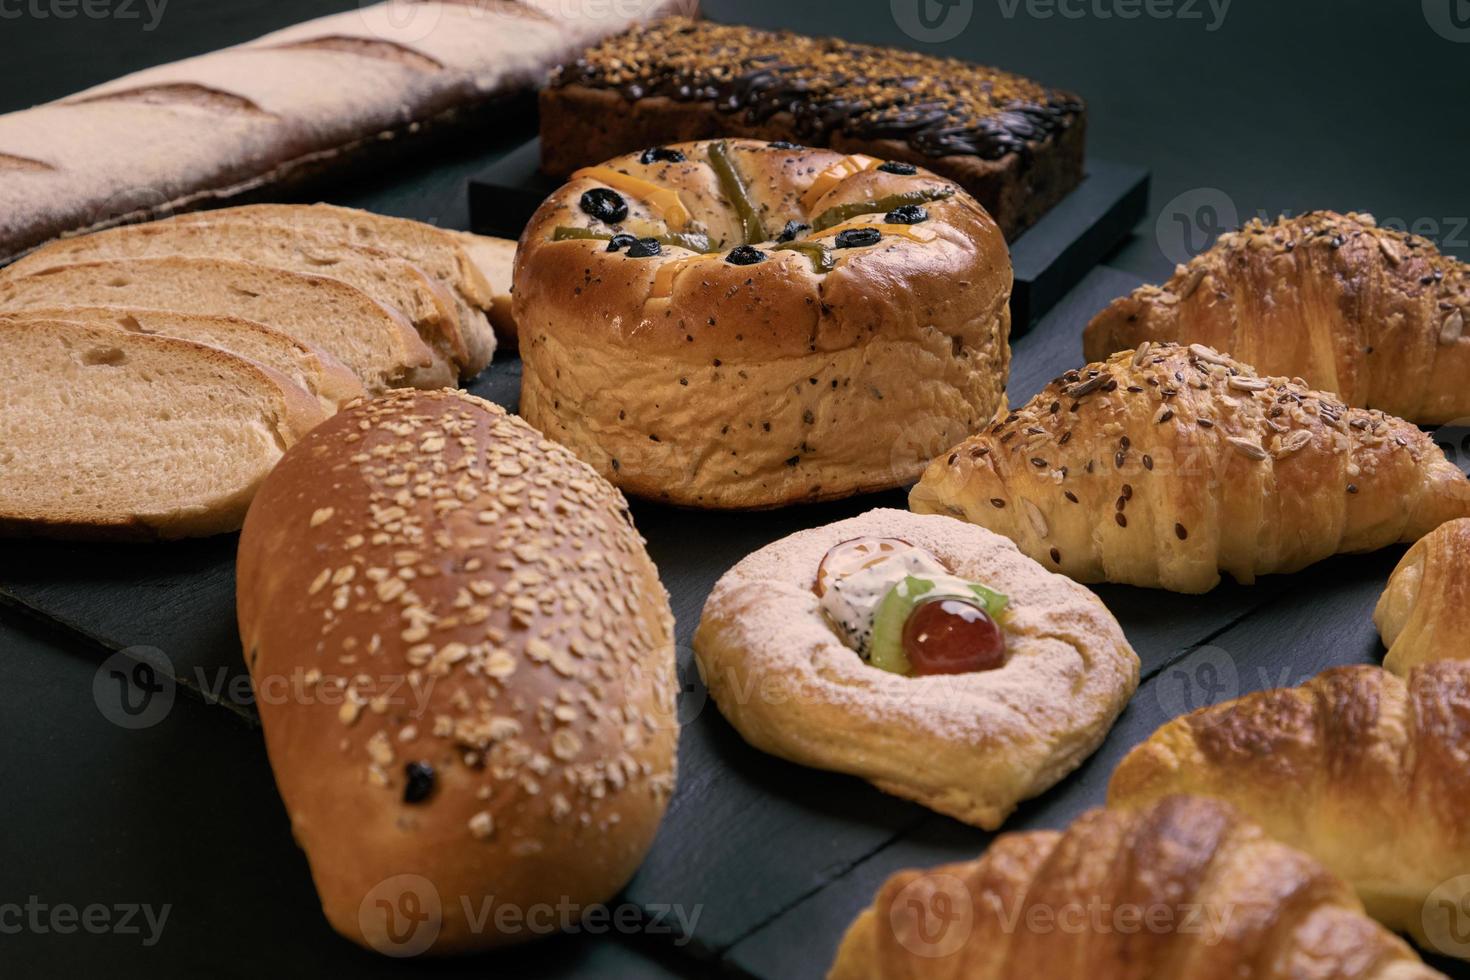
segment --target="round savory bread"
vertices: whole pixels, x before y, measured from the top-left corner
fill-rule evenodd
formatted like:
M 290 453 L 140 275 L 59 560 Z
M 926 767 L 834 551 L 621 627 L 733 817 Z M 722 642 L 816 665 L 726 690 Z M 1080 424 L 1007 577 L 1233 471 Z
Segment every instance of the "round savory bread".
M 721 139 L 655 147 L 581 170 L 541 205 L 523 234 L 516 257 L 513 297 L 524 365 L 520 411 L 527 420 L 564 444 L 627 492 L 684 506 L 759 509 L 911 484 L 930 458 L 989 421 L 1005 400 L 1012 269 L 1003 236 L 990 216 L 958 186 L 910 164 L 781 143 Z
M 568 908 L 573 917 L 614 895 L 630 878 L 649 847 L 674 786 L 677 731 L 672 620 L 668 600 L 620 493 L 568 452 L 502 409 L 460 391 L 400 391 L 344 409 L 287 452 L 263 485 L 247 517 L 239 545 L 237 599 L 241 636 L 271 764 L 297 840 L 306 852 L 326 916 L 337 932 L 389 955 L 459 952 L 533 939 L 554 927 L 530 918 L 532 908 Z M 485 910 L 517 906 L 527 916 L 510 922 Z
M 1019 802 L 1043 792 L 1072 770 L 1098 746 L 1138 684 L 1139 661 L 1112 615 L 1088 589 L 1042 568 L 1000 535 L 948 518 L 883 509 L 786 537 L 746 557 L 719 580 L 708 600 L 693 643 L 701 675 L 723 714 L 751 745 L 797 763 L 861 776 L 883 790 L 987 829 L 998 827 Z M 1008 658 L 996 669 L 920 676 L 892 673 L 862 659 L 824 612 L 817 591 L 824 560 L 837 546 L 865 539 L 896 540 L 925 551 L 955 574 L 1004 594 Z

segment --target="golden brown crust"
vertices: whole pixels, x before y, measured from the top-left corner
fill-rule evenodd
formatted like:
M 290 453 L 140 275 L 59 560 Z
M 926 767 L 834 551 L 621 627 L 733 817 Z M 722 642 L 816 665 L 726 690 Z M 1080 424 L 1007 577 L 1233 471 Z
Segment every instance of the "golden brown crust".
M 1415 543 L 1396 567 L 1376 607 L 1373 616 L 1387 651 L 1383 666 L 1402 677 L 1415 665 L 1444 659 L 1470 660 L 1470 518 L 1448 522 Z
M 1425 931 L 1426 901 L 1470 862 L 1470 663 L 1446 662 L 1416 667 L 1405 682 L 1375 666 L 1331 668 L 1300 687 L 1258 692 L 1175 719 L 1130 753 L 1115 771 L 1108 795 L 1111 806 L 1138 806 L 1174 793 L 1198 793 L 1227 800 L 1279 840 L 1308 852 L 1357 888 L 1370 913 L 1392 929 L 1408 932 L 1434 949 Z
M 723 714 L 756 747 L 802 764 L 859 775 L 886 791 L 984 828 L 998 827 L 1019 802 L 1043 792 L 1080 764 L 1099 744 L 1137 686 L 1138 660 L 1115 620 L 1090 591 L 1037 566 L 1003 538 L 946 518 L 917 516 L 900 510 L 873 510 L 862 516 L 788 536 L 745 558 L 718 581 L 707 602 L 693 642 L 702 677 Z M 909 678 L 867 664 L 838 637 L 821 610 L 813 586 L 824 554 L 841 542 L 864 537 L 897 538 L 923 548 L 963 578 L 983 583 L 1006 595 L 1007 662 L 997 669 L 954 675 Z
M 1062 833 L 1044 831 L 1000 836 L 978 860 L 892 876 L 847 933 L 829 977 L 833 980 L 1048 980 L 1079 977 L 1162 980 L 1285 980 L 1309 976 L 1321 980 L 1424 980 L 1442 975 L 1422 965 L 1404 943 L 1367 918 L 1349 888 L 1306 855 L 1273 841 L 1226 804 L 1200 798 L 1175 795 L 1138 810 L 1089 810 Z
M 1470 482 L 1418 428 L 1381 412 L 1346 408 L 1332 395 L 1309 390 L 1301 382 L 1255 376 L 1251 369 L 1206 347 L 1162 344 L 1122 353 L 1055 380 L 1030 402 L 935 460 L 909 498 L 915 512 L 952 514 L 1005 534 L 1044 565 L 1084 582 L 1110 581 L 1189 592 L 1205 592 L 1217 585 L 1221 569 L 1247 584 L 1262 574 L 1295 571 L 1338 552 L 1367 551 L 1418 538 L 1448 520 L 1470 515 Z
M 711 143 L 679 144 L 684 161 L 644 164 L 632 156 L 610 161 L 608 168 L 677 191 L 689 223 L 665 221 L 645 195 L 622 192 L 629 216 L 617 225 L 601 224 L 578 207 L 582 194 L 607 184 L 593 175 L 574 179 L 544 204 L 524 233 L 516 262 L 514 300 L 524 366 L 521 413 L 629 492 L 701 507 L 762 507 L 900 485 L 913 479 L 932 454 L 987 420 L 1000 402 L 1008 367 L 1010 265 L 1002 238 L 990 218 L 955 186 L 922 171 L 903 176 L 870 168 L 833 182 L 819 176 L 845 159 L 833 151 L 776 148 L 750 141 L 722 141 L 769 240 L 793 220 L 812 224 L 832 209 L 902 194 L 926 195 L 927 220 L 911 225 L 885 225 L 883 212 L 856 216 L 858 225 L 883 225 L 878 245 L 830 249 L 835 268 L 824 274 L 806 254 L 760 245 L 761 261 L 743 266 L 727 261 L 727 252 L 747 236 L 710 163 Z M 647 235 L 693 230 L 708 234 L 714 255 L 669 245 L 649 259 L 608 251 L 606 241 L 551 240 L 557 227 Z M 797 233 L 806 243 L 834 244 L 833 225 Z
M 1089 324 L 1084 335 L 1085 355 L 1092 361 L 1151 340 L 1204 344 L 1226 352 L 1264 374 L 1303 378 L 1313 387 L 1335 392 L 1349 405 L 1376 408 L 1420 424 L 1440 424 L 1470 416 L 1470 278 L 1466 264 L 1441 253 L 1426 239 L 1377 226 L 1372 216 L 1319 211 L 1269 224 L 1258 219 L 1222 236 L 1216 245 L 1184 265 L 1162 286 L 1145 286 L 1115 301 Z
M 442 900 L 434 952 L 448 952 L 521 941 L 531 932 L 502 932 L 467 918 L 488 897 L 524 908 L 540 902 L 586 905 L 607 899 L 629 878 L 649 845 L 674 784 L 675 741 L 672 621 L 668 601 L 620 494 L 558 446 L 499 408 L 459 392 L 401 392 L 351 407 L 325 424 L 282 460 L 252 507 L 241 540 L 238 573 L 239 623 L 272 764 L 297 839 L 306 850 L 327 917 L 344 936 L 382 950 L 387 926 L 364 905 L 382 882 L 404 872 L 427 878 Z M 420 803 L 405 800 L 409 762 L 426 762 L 436 771 L 431 792 Z

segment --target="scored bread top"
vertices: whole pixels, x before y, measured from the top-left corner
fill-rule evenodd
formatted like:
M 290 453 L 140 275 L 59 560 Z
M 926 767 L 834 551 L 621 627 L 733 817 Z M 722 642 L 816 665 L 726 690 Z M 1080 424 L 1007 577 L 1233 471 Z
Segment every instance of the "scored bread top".
M 436 387 L 453 382 L 453 370 L 433 354 L 403 317 L 355 288 L 333 278 L 308 275 L 243 262 L 174 256 L 161 258 L 119 259 L 58 266 L 32 275 L 0 278 L 0 311 L 61 304 L 143 306 L 195 313 L 239 316 L 259 321 L 327 351 L 355 372 L 370 393 L 396 385 L 420 383 Z

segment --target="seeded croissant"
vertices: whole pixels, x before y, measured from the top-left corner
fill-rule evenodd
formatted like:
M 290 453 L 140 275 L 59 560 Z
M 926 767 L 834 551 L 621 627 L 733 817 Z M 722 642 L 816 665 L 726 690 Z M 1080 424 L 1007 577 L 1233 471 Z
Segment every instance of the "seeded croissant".
M 1389 928 L 1410 933 L 1426 948 L 1465 957 L 1464 927 L 1470 912 L 1470 663 L 1444 662 L 1416 667 L 1404 681 L 1373 665 L 1329 669 L 1301 687 L 1258 692 L 1172 720 L 1129 754 L 1113 774 L 1108 803 L 1134 807 L 1176 793 L 1197 793 L 1225 799 L 1278 840 L 1303 849 L 1354 886 L 1369 912 Z
M 1147 345 L 1056 379 L 1031 401 L 932 462 L 909 498 L 915 512 L 951 514 L 1008 536 L 1030 557 L 1081 582 L 1116 582 L 1198 594 L 1216 586 L 1222 569 L 1244 584 L 1263 574 L 1298 570 L 1335 553 L 1368 551 L 1417 539 L 1446 521 L 1470 515 L 1470 482 L 1417 427 L 1378 411 L 1346 408 L 1337 398 L 1285 379 L 1256 377 L 1250 369 L 1205 346 Z
M 1401 677 L 1417 664 L 1450 659 L 1470 661 L 1470 520 L 1457 520 L 1441 526 L 1411 547 L 1391 576 L 1373 616 L 1387 650 L 1384 667 Z
M 1419 962 L 1407 945 L 1365 916 L 1351 889 L 1307 855 L 1275 841 L 1220 801 L 1179 795 L 1138 810 L 1092 810 L 1063 832 L 1043 831 L 1002 835 L 979 859 L 924 871 L 908 870 L 891 877 L 845 935 L 828 980 L 1164 980 L 1288 980 L 1421 980 L 1443 976 Z
M 1372 216 L 1320 211 L 1267 224 L 1255 219 L 1182 267 L 1161 287 L 1145 286 L 1111 304 L 1090 323 L 1084 334 L 1085 355 L 1093 361 L 1152 340 L 1207 344 L 1227 352 L 1265 374 L 1304 378 L 1311 386 L 1338 393 L 1347 405 L 1376 408 L 1421 424 L 1440 424 L 1470 416 L 1470 266 L 1438 251 L 1428 239 L 1377 227 Z

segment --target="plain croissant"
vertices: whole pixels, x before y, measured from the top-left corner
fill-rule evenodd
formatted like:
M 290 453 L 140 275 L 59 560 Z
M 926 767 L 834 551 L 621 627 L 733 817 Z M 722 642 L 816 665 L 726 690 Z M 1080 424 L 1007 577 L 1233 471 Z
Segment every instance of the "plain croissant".
M 1109 581 L 1195 593 L 1214 588 L 1223 569 L 1245 584 L 1262 574 L 1294 571 L 1339 552 L 1362 552 L 1417 539 L 1446 521 L 1470 515 L 1470 482 L 1417 427 L 1378 411 L 1345 408 L 1338 399 L 1284 379 L 1255 377 L 1250 369 L 1206 347 L 1164 344 L 1118 354 L 1052 381 L 1036 398 L 932 462 L 909 498 L 916 513 L 949 513 L 1008 536 L 1032 558 L 1081 582 Z
M 1375 666 L 1331 668 L 1300 687 L 1261 691 L 1172 720 L 1131 752 L 1115 770 L 1109 790 L 1109 805 L 1135 806 L 1175 793 L 1198 793 L 1227 800 L 1274 837 L 1308 852 L 1355 887 L 1370 913 L 1392 929 L 1409 932 L 1425 947 L 1465 956 L 1470 939 L 1452 932 L 1426 936 L 1426 919 L 1442 901 L 1456 910 L 1453 928 L 1461 934 L 1470 923 L 1470 663 L 1444 662 L 1416 667 L 1405 682 Z
M 1085 329 L 1084 350 L 1089 361 L 1153 340 L 1205 344 L 1221 349 L 1265 374 L 1304 378 L 1313 387 L 1335 392 L 1349 405 L 1376 408 L 1422 424 L 1441 424 L 1470 415 L 1470 278 L 1466 264 L 1441 253 L 1425 238 L 1378 227 L 1371 216 L 1320 211 L 1267 224 L 1254 219 L 1181 267 L 1162 287 L 1145 286 L 1107 306 Z
M 1470 661 L 1470 519 L 1461 519 L 1441 526 L 1411 547 L 1392 574 L 1374 612 L 1374 619 L 1387 650 L 1384 667 L 1401 677 L 1417 664 L 1450 659 Z
M 1275 841 L 1220 801 L 1179 795 L 1138 810 L 1092 810 L 1066 829 L 1001 835 L 978 860 L 892 876 L 851 926 L 840 947 L 828 980 L 1284 980 L 1405 980 L 1443 976 L 1419 962 L 1407 945 L 1365 916 L 1351 889 L 1307 855 Z

